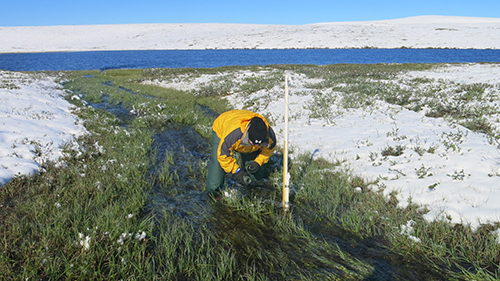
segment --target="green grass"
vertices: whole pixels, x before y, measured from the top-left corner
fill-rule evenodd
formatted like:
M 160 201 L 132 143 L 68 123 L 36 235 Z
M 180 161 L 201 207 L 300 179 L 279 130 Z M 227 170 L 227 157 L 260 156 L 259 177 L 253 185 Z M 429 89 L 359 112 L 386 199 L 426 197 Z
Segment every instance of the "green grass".
M 5 278 L 13 277 L 59 279 L 68 278 L 92 279 L 98 276 L 116 276 L 145 274 L 131 266 L 122 271 L 121 258 L 129 259 L 131 263 L 147 265 L 145 257 L 134 256 L 133 252 L 147 248 L 148 240 L 128 239 L 123 246 L 116 242 L 123 233 L 133 233 L 133 236 L 144 231 L 151 236 L 152 222 L 140 217 L 149 188 L 143 176 L 147 172 L 146 159 L 151 139 L 149 135 L 137 131 L 127 132 L 134 138 L 125 138 L 125 131 L 121 129 L 104 128 L 93 135 L 84 137 L 79 142 L 87 149 L 79 155 L 70 154 L 59 164 L 48 163 L 44 165 L 45 172 L 38 176 L 17 178 L 2 189 L 2 200 L 9 203 L 2 208 L 1 216 L 3 224 L 2 239 L 3 250 L 1 271 Z M 87 250 L 80 243 L 85 242 L 86 236 L 90 238 L 90 246 Z M 87 123 L 102 122 L 95 114 L 96 119 L 87 121 Z M 123 147 L 133 147 L 134 149 L 123 149 Z
M 412 204 L 400 209 L 395 196 L 387 197 L 369 187 L 372 183 L 341 168 L 339 164 L 305 154 L 295 155 L 290 164 L 292 191 L 290 211 L 284 213 L 280 205 L 282 172 L 278 167 L 269 177 L 275 189 L 267 191 L 267 197 L 248 197 L 235 190 L 229 190 L 233 195 L 218 202 L 202 197 L 204 185 L 182 186 L 172 167 L 178 165 L 169 151 L 160 170 L 151 175 L 151 169 L 155 162 L 154 135 L 172 123 L 191 126 L 208 140 L 214 116 L 205 113 L 199 105 L 220 113 L 230 108 L 222 98 L 235 91 L 245 95 L 277 85 L 286 70 L 324 80 L 309 86 L 317 91 L 316 102 L 319 106 L 335 98 L 321 92 L 327 88 L 344 93 L 342 101 L 345 108 L 367 107 L 380 100 L 415 109 L 425 106 L 458 122 L 470 119 L 479 131 L 483 130 L 495 139 L 497 133 L 486 120 L 474 121 L 478 113 L 472 109 L 458 115 L 445 109 L 447 101 L 438 99 L 454 95 L 459 102 L 470 102 L 493 98 L 496 92 L 484 85 L 458 86 L 452 92 L 439 82 L 424 79 L 408 81 L 392 81 L 400 71 L 429 69 L 433 65 L 381 65 L 281 66 L 231 67 L 212 69 L 162 69 L 93 71 L 64 73 L 69 96 L 79 93 L 87 103 L 101 102 L 106 94 L 111 102 L 137 112 L 134 120 L 124 128 L 118 119 L 107 112 L 86 107 L 82 101 L 71 101 L 80 107 L 76 111 L 91 134 L 78 139 L 83 149 L 76 151 L 69 150 L 59 163 L 43 163 L 43 172 L 37 175 L 17 177 L 0 189 L 0 279 L 24 280 L 29 279 L 58 280 L 302 280 L 407 280 L 415 274 L 425 280 L 498 280 L 499 246 L 490 233 L 499 225 L 485 225 L 476 230 L 439 221 L 427 222 L 423 217 L 425 210 Z M 173 81 L 180 79 L 193 79 L 202 75 L 221 75 L 220 79 L 200 86 L 200 91 L 183 91 L 142 84 L 145 80 Z M 162 194 L 165 204 L 205 204 L 183 217 L 165 206 L 158 208 L 151 195 L 157 193 Z M 201 162 L 186 164 L 193 177 L 203 184 L 207 167 Z M 460 149 L 462 135 L 443 136 L 450 149 Z M 385 156 L 403 154 L 406 147 L 386 147 Z M 235 84 L 236 72 L 256 72 Z M 320 108 L 314 113 L 319 118 L 328 118 L 330 111 Z M 402 90 L 405 83 L 419 86 L 421 91 Z M 416 172 L 426 177 L 426 166 Z M 422 148 L 420 153 L 432 153 L 429 148 Z M 496 112 L 492 105 L 488 112 Z M 395 130 L 392 137 L 400 137 Z M 279 165 L 281 159 L 272 159 Z

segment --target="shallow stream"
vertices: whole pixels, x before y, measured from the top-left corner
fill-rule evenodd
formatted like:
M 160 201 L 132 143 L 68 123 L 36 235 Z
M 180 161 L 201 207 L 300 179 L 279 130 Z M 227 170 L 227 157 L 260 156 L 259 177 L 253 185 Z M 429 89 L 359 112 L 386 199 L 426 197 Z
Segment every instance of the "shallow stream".
M 230 242 L 231 248 L 240 259 L 256 258 L 255 264 L 266 267 L 266 255 L 283 255 L 290 262 L 298 266 L 299 270 L 314 275 L 318 274 L 333 273 L 338 276 L 343 274 L 335 264 L 355 273 L 360 270 L 347 263 L 336 253 L 331 253 L 320 248 L 304 250 L 303 240 L 298 238 L 287 241 L 279 240 L 280 235 L 271 225 L 255 223 L 255 220 L 250 220 L 236 210 L 207 196 L 204 190 L 205 183 L 203 175 L 207 173 L 210 156 L 210 141 L 202 137 L 191 127 L 178 124 L 171 124 L 154 134 L 153 149 L 155 153 L 151 165 L 149 180 L 153 187 L 146 211 L 156 216 L 162 216 L 165 212 L 173 214 L 180 219 L 192 222 L 195 227 L 207 227 L 219 238 Z M 446 277 L 417 264 L 408 266 L 402 258 L 381 246 L 380 241 L 356 239 L 346 231 L 331 225 L 325 225 L 317 220 L 313 211 L 303 209 L 299 206 L 294 206 L 291 211 L 292 215 L 299 218 L 304 223 L 304 227 L 318 239 L 337 246 L 341 251 L 374 268 L 372 274 L 362 280 L 439 280 Z M 275 202 L 280 193 L 269 180 L 243 187 L 227 177 L 227 186 L 238 191 L 238 196 L 263 198 L 265 202 L 276 205 L 281 205 Z M 121 104 L 110 103 L 108 96 L 103 96 L 101 103 L 90 105 L 96 108 L 105 109 L 120 119 L 123 126 L 129 125 L 135 116 Z M 206 114 L 217 114 L 199 104 L 197 110 L 201 110 Z M 279 166 L 281 162 L 280 155 L 276 155 L 272 160 L 275 166 Z M 290 273 L 298 278 L 301 273 Z M 274 213 L 279 214 L 280 210 L 276 209 Z M 310 269 L 312 264 L 317 269 Z M 264 257 L 259 259 L 261 252 Z

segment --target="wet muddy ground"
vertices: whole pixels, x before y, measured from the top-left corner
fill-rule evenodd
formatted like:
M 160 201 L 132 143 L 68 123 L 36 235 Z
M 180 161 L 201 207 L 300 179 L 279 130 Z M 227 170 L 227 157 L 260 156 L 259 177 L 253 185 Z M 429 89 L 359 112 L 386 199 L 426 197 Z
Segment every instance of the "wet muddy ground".
M 204 175 L 208 170 L 208 163 L 210 159 L 210 141 L 202 137 L 191 127 L 179 124 L 171 124 L 154 134 L 154 142 L 152 147 L 155 154 L 152 161 L 149 178 L 152 189 L 146 212 L 161 217 L 165 212 L 173 214 L 180 219 L 190 221 L 196 226 L 210 227 L 217 236 L 231 242 L 233 251 L 245 258 L 254 254 L 248 252 L 249 247 L 257 251 L 268 252 L 272 255 L 284 255 L 300 267 L 308 268 L 312 262 L 319 266 L 318 273 L 325 272 L 335 273 L 338 269 L 328 267 L 333 263 L 337 263 L 350 270 L 357 271 L 335 254 L 318 249 L 313 249 L 311 254 L 301 254 L 301 240 L 278 241 L 273 229 L 249 220 L 221 202 L 216 202 L 204 192 Z M 343 230 L 324 225 L 315 220 L 312 212 L 295 205 L 292 215 L 299 217 L 304 223 L 304 227 L 320 240 L 337 245 L 342 251 L 348 253 L 363 263 L 371 265 L 374 269 L 373 274 L 363 280 L 439 280 L 444 277 L 432 272 L 417 264 L 410 267 L 397 255 L 393 254 L 375 240 L 363 240 L 355 239 Z M 263 198 L 268 204 L 279 206 L 279 191 L 268 180 L 244 186 L 239 185 L 230 178 L 227 178 L 227 186 L 237 191 L 238 196 Z M 129 126 L 135 116 L 121 104 L 109 103 L 109 97 L 104 95 L 101 103 L 91 104 L 94 108 L 106 110 L 120 119 L 122 126 Z M 270 164 L 277 169 L 281 162 L 280 155 L 275 155 Z M 196 104 L 197 109 L 207 114 L 217 115 L 210 109 Z M 323 264 L 320 262 L 323 258 L 329 260 Z

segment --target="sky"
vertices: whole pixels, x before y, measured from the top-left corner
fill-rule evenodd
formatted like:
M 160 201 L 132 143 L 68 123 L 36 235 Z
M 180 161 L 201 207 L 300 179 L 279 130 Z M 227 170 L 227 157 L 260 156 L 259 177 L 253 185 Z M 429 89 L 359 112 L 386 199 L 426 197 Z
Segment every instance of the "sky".
M 422 0 L 418 1 L 382 0 L 377 1 L 363 0 L 340 1 L 336 0 L 287 0 L 261 0 L 245 1 L 223 0 L 145 0 L 141 1 L 121 0 L 89 0 L 85 1 L 51 0 L 19 0 L 15 1 L 4 1 L 0 6 L 0 27 L 23 26 L 84 25 L 109 24 L 166 23 L 227 23 L 272 24 L 298 25 L 325 22 L 385 20 L 426 15 L 481 17 L 489 17 L 496 18 L 500 17 L 500 0 Z

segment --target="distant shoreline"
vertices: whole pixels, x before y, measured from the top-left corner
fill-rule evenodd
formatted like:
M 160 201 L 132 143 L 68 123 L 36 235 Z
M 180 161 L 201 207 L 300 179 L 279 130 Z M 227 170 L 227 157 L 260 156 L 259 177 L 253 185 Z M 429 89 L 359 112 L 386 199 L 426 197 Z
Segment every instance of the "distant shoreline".
M 131 51 L 193 51 L 216 50 L 226 51 L 231 50 L 366 50 L 370 49 L 377 50 L 440 50 L 500 50 L 500 45 L 499 48 L 462 48 L 438 47 L 416 48 L 403 47 L 395 48 L 367 47 L 360 47 L 338 48 L 236 48 L 228 49 L 216 48 L 194 49 L 118 49 L 114 50 L 110 49 L 94 50 L 73 50 L 47 51 L 25 52 L 0 52 L 0 54 L 26 54 L 49 53 L 65 53 L 88 52 L 108 52 Z

